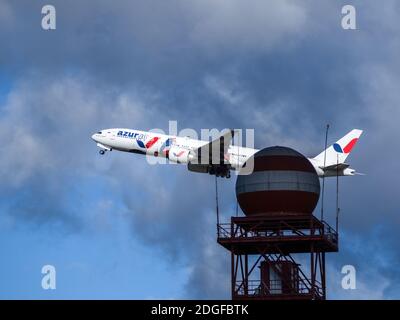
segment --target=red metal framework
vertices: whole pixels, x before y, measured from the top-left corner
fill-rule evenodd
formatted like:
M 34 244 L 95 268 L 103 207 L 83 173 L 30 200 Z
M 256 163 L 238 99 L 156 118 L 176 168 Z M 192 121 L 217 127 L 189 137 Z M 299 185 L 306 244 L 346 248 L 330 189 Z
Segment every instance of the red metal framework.
M 230 251 L 231 255 L 232 299 L 326 299 L 325 273 L 325 252 L 338 252 L 338 233 L 326 223 L 313 216 L 267 216 L 265 217 L 231 217 L 231 223 L 218 223 L 218 243 Z M 308 254 L 309 262 L 302 270 L 291 254 Z

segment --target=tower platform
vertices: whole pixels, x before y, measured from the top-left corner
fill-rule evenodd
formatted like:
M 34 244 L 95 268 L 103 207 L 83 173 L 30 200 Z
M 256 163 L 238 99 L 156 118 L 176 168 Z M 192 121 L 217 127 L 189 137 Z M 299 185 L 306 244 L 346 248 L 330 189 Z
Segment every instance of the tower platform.
M 265 253 L 275 254 L 288 253 L 309 253 L 313 246 L 313 251 L 322 252 L 338 252 L 338 235 L 336 231 L 325 222 L 320 220 L 313 216 L 307 216 L 278 216 L 256 217 L 231 217 L 231 223 L 220 223 L 218 226 L 218 243 L 230 251 L 234 249 L 235 253 L 239 254 L 244 253 L 251 254 L 255 254 L 259 253 L 258 247 L 261 246 L 265 249 Z

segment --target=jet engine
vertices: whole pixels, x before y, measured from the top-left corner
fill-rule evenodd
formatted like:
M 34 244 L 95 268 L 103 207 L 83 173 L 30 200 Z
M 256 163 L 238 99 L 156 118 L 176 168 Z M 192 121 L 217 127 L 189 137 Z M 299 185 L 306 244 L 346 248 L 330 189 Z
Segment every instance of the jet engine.
M 175 146 L 172 146 L 169 150 L 168 155 L 168 159 L 173 162 L 180 163 L 189 163 L 194 157 L 192 153 L 188 150 L 187 149 Z

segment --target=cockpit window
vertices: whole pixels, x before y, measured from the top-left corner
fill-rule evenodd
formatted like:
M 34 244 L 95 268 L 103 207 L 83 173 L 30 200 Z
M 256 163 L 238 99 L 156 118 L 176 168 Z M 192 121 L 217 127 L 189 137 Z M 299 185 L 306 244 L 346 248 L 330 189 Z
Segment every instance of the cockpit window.
M 100 131 L 98 132 L 96 133 L 98 134 L 102 134 L 102 132 Z

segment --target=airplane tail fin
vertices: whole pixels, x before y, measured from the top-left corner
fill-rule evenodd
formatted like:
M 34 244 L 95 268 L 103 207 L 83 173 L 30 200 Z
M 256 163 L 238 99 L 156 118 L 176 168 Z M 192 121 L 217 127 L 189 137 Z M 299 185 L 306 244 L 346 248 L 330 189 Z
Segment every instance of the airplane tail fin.
M 363 131 L 358 129 L 354 129 L 351 131 L 335 143 L 327 148 L 325 154 L 325 150 L 318 155 L 314 158 L 323 168 L 324 164 L 325 159 L 325 167 L 333 166 L 338 163 L 340 164 L 344 163 L 346 159 L 350 153 L 357 142 Z

